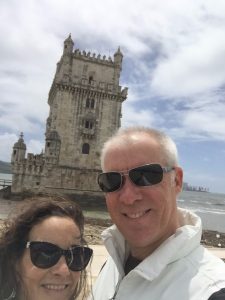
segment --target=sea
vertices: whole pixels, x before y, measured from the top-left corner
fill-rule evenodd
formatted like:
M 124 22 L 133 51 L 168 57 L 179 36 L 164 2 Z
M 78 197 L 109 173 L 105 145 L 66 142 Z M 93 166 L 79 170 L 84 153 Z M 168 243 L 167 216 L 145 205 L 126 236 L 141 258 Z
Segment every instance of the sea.
M 203 229 L 208 230 L 214 230 L 220 232 L 225 233 L 225 194 L 206 192 L 183 191 L 179 196 L 177 202 L 179 207 L 188 209 L 200 216 L 202 220 Z
M 10 174 L 0 173 L 0 179 L 11 180 L 12 180 L 12 174 Z M 0 188 L 1 190 L 1 186 Z
M 188 209 L 200 216 L 202 220 L 203 229 L 208 230 L 212 230 L 220 232 L 225 233 L 225 194 L 206 192 L 183 191 L 179 196 L 177 202 L 179 207 Z M 0 179 L 5 179 L 12 180 L 12 174 L 4 174 L 0 173 Z M 1 212 L 1 207 L 3 207 L 0 201 L 0 219 L 6 215 Z

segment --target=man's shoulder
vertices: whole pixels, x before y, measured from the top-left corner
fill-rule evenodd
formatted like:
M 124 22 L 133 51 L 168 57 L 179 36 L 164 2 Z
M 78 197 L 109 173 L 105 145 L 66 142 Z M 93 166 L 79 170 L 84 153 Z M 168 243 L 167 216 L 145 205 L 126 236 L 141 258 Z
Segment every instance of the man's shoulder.
M 211 295 L 209 299 L 207 300 L 225 300 L 225 288 L 224 288 L 220 290 Z

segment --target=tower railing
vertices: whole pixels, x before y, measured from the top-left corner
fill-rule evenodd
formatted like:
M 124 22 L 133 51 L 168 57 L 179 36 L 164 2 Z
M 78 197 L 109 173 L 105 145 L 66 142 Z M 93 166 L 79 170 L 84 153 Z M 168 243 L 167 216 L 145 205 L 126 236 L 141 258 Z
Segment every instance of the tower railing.
M 7 187 L 12 185 L 12 180 L 4 179 L 0 179 L 0 187 L 4 187 L 2 188 Z

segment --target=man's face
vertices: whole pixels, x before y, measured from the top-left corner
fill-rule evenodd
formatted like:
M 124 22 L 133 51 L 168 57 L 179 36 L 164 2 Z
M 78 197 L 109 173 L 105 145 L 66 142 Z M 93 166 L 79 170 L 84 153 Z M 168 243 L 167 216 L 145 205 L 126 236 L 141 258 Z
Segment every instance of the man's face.
M 125 184 L 120 189 L 110 193 L 106 193 L 106 201 L 109 212 L 113 221 L 125 238 L 130 246 L 132 255 L 138 258 L 143 259 L 151 253 L 165 240 L 174 233 L 179 226 L 177 214 L 176 197 L 181 190 L 182 184 L 182 171 L 179 167 L 174 169 L 176 170 L 163 174 L 163 180 L 158 184 L 147 187 L 140 187 L 133 184 L 126 174 Z M 166 166 L 160 154 L 160 149 L 158 143 L 144 134 L 139 134 L 134 137 L 134 142 L 128 145 L 124 143 L 116 147 L 110 148 L 105 155 L 104 164 L 104 171 L 126 171 L 145 164 L 158 163 L 163 167 Z

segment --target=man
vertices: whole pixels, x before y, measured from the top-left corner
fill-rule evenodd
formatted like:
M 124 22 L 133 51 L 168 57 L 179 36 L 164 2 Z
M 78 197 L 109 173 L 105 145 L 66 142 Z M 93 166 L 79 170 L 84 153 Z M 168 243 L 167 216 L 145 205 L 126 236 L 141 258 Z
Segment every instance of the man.
M 225 264 L 218 258 L 212 255 L 200 245 L 201 233 L 201 219 L 189 211 L 177 208 L 176 199 L 182 188 L 183 171 L 178 165 L 177 150 L 173 141 L 166 135 L 156 130 L 139 127 L 121 129 L 111 138 L 104 145 L 101 156 L 103 173 L 98 176 L 99 187 L 105 192 L 107 206 L 114 225 L 103 232 L 103 239 L 110 256 L 100 273 L 93 290 L 93 299 L 98 300 L 114 299 L 125 300 L 137 300 L 141 299 L 158 300 L 208 300 L 225 299 L 224 286 L 225 288 Z

